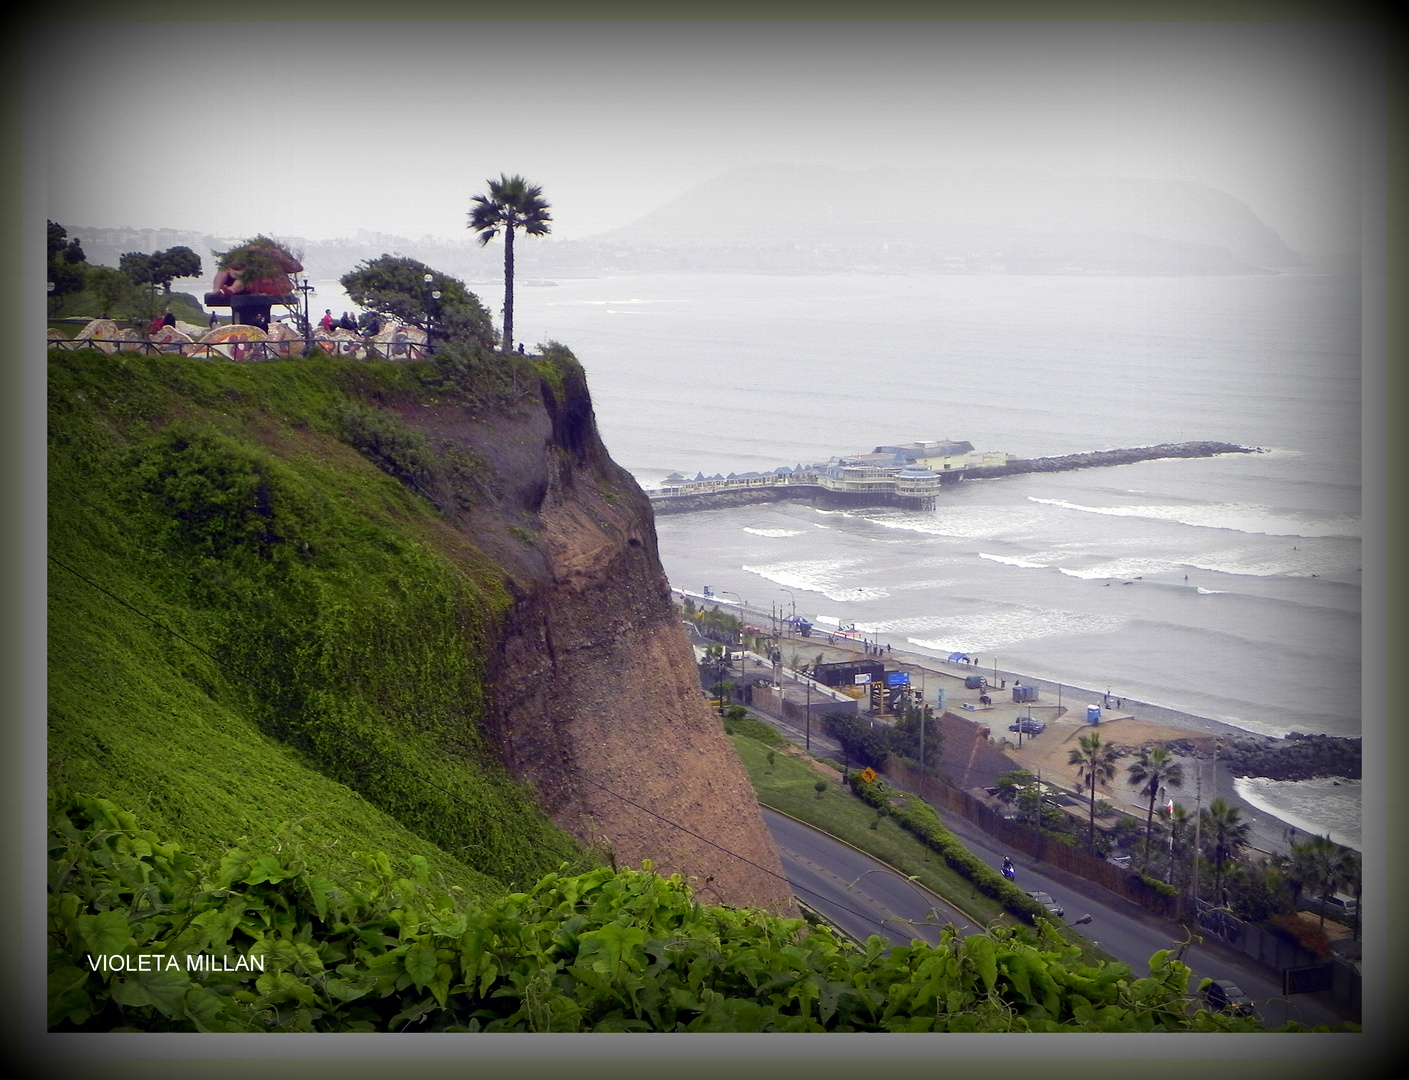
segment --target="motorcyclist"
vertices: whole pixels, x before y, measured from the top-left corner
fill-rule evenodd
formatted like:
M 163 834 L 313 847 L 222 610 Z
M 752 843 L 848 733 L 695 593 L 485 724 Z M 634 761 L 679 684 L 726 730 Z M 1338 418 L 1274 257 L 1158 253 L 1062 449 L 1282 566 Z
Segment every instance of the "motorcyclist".
M 1015 870 L 1011 858 L 1005 856 L 1003 863 L 1002 872 L 1004 876 L 1010 879 L 1015 878 Z

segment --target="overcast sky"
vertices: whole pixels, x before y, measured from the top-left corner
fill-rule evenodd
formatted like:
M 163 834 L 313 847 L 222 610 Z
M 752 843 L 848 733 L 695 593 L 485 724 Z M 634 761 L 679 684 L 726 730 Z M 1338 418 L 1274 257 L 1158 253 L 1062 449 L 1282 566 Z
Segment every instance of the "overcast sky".
M 47 47 L 28 49 L 47 148 L 48 217 L 72 226 L 174 227 L 237 237 L 261 232 L 325 239 L 374 230 L 410 237 L 462 238 L 470 200 L 490 177 L 517 172 L 540 184 L 554 209 L 554 237 L 574 240 L 632 221 L 727 168 L 765 162 L 831 165 L 846 169 L 888 165 L 1003 168 L 1197 181 L 1233 193 L 1305 255 L 1339 246 L 1355 214 L 1365 47 L 1342 31 L 1271 24 L 733 25 L 344 25 L 193 23 L 65 26 Z

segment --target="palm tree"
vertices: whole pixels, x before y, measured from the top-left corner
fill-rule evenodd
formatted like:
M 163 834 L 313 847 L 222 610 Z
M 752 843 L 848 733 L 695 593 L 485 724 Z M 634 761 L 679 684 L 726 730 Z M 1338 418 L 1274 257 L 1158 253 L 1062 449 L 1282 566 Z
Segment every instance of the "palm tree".
M 1192 816 L 1186 807 L 1176 804 L 1171 817 L 1171 838 L 1169 883 L 1183 888 L 1189 876 L 1187 866 L 1181 866 L 1186 848 L 1192 847 L 1193 834 Z
M 549 204 L 543 199 L 541 186 L 530 184 L 520 176 L 508 177 L 502 174 L 499 181 L 488 180 L 488 195 L 475 195 L 468 227 L 478 232 L 481 245 L 485 245 L 502 231 L 505 242 L 504 331 L 502 345 L 504 352 L 513 351 L 513 287 L 514 265 L 513 244 L 515 230 L 522 228 L 529 236 L 543 236 L 550 232 Z
M 1240 820 L 1240 810 L 1230 806 L 1221 798 L 1215 798 L 1209 807 L 1200 811 L 1200 826 L 1205 854 L 1214 867 L 1214 895 L 1221 904 L 1224 863 L 1235 858 L 1246 843 L 1250 830 L 1250 825 Z
M 1354 877 L 1358 881 L 1358 863 L 1353 852 L 1334 843 L 1328 835 L 1313 837 L 1304 844 L 1293 844 L 1290 874 L 1296 892 L 1310 890 L 1319 898 L 1331 894 Z M 1320 904 L 1320 924 L 1324 926 L 1324 900 Z
M 1132 785 L 1145 784 L 1140 793 L 1148 795 L 1147 827 L 1145 849 L 1145 862 L 1149 864 L 1153 817 L 1155 801 L 1163 785 L 1177 789 L 1182 786 L 1182 766 L 1165 746 L 1157 746 L 1142 750 L 1135 761 L 1128 766 L 1127 773 Z
M 1078 766 L 1078 782 L 1090 790 L 1090 803 L 1088 848 L 1094 855 L 1095 847 L 1095 830 L 1094 821 L 1097 784 L 1106 787 L 1115 774 L 1118 755 L 1114 747 L 1102 744 L 1099 731 L 1078 737 L 1079 748 L 1073 748 L 1069 755 L 1069 764 Z

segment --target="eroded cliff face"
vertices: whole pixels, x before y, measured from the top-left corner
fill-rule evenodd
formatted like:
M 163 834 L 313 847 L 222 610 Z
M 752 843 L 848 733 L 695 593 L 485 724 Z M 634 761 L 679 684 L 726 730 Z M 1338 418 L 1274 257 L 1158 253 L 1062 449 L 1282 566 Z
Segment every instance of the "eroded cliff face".
M 650 503 L 629 474 L 611 461 L 598 434 L 582 369 L 572 363 L 561 380 L 544 380 L 541 403 L 510 417 L 479 418 L 459 409 L 430 407 L 405 418 L 438 439 L 451 438 L 489 463 L 491 497 L 457 520 L 471 542 L 505 568 L 514 603 L 492 657 L 490 675 L 494 702 L 490 728 L 503 759 L 516 777 L 531 784 L 556 823 L 585 842 L 608 847 L 619 864 L 638 866 L 648 858 L 659 872 L 685 874 L 701 901 L 793 911 L 790 892 L 745 771 L 700 691 L 693 654 L 673 606 L 660 562 Z

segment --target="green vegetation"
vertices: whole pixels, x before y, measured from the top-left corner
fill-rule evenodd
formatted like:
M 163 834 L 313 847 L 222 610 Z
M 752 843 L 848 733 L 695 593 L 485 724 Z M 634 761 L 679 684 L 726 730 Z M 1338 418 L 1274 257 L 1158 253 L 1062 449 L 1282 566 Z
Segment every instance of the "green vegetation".
M 985 924 L 1005 918 L 1003 905 L 991 897 L 979 894 L 973 885 L 888 814 L 883 816 L 875 830 L 876 810 L 852 794 L 845 785 L 828 781 L 821 793 L 817 790 L 819 775 L 805 758 L 778 754 L 771 771 L 766 760 L 770 744 L 736 732 L 732 742 L 749 773 L 760 803 L 792 816 L 875 856 L 938 894 L 953 899 L 978 922 Z
M 418 442 L 379 404 L 446 399 L 456 392 L 433 364 L 401 365 L 320 359 L 251 365 L 77 351 L 50 354 L 49 556 L 49 726 L 51 783 L 106 797 L 136 810 L 165 837 L 208 857 L 235 845 L 266 852 L 297 841 L 312 868 L 342 867 L 356 850 L 389 850 L 400 867 L 417 855 L 443 880 L 476 897 L 524 887 L 563 863 L 592 864 L 497 763 L 481 729 L 485 710 L 484 659 L 509 596 L 498 573 L 418 490 L 423 481 L 473 499 L 475 461 L 459 463 Z M 481 390 L 469 382 L 463 399 L 474 402 Z
M 365 261 L 341 278 L 340 283 L 357 306 L 427 329 L 434 342 L 455 341 L 493 346 L 494 336 L 490 316 L 477 297 L 459 280 L 436 271 L 415 259 L 384 255 L 377 259 Z
M 423 860 L 399 876 L 384 855 L 368 853 L 356 874 L 316 873 L 297 850 L 260 854 L 245 848 L 211 861 L 194 858 L 109 802 L 56 793 L 50 809 L 48 1014 L 51 1030 L 236 1031 L 877 1031 L 1256 1031 L 1254 1021 L 1210 1013 L 1190 1003 L 1189 969 L 1167 952 L 1156 953 L 1142 978 L 1122 964 L 1089 965 L 1048 930 L 1004 929 L 963 939 L 947 932 L 939 945 L 885 949 L 877 936 L 856 951 L 822 928 L 757 912 L 699 905 L 678 876 L 601 868 L 577 876 L 548 873 L 533 887 L 484 904 L 467 904 L 436 887 Z M 208 956 L 235 970 L 193 971 L 187 957 Z M 147 956 L 149 970 L 113 970 L 114 955 L 138 963 Z
M 120 256 L 119 267 L 138 286 L 147 284 L 160 285 L 164 294 L 169 294 L 172 281 L 179 278 L 193 278 L 202 275 L 202 263 L 200 257 L 189 247 L 182 245 L 148 254 L 140 252 L 125 253 Z
M 1151 849 L 1155 801 L 1163 786 L 1175 789 L 1182 787 L 1183 777 L 1182 767 L 1165 746 L 1141 749 L 1136 760 L 1127 767 L 1127 773 L 1131 784 L 1143 784 L 1142 793 L 1148 795 L 1147 821 L 1144 858 L 1148 862 L 1151 858 Z
M 1114 746 L 1103 745 L 1099 731 L 1078 737 L 1078 747 L 1072 748 L 1069 754 L 1069 764 L 1077 766 L 1079 782 L 1089 790 L 1089 819 L 1088 852 L 1097 853 L 1095 818 L 1097 810 L 1096 790 L 1098 786 L 1107 787 L 1115 775 L 1118 756 Z

